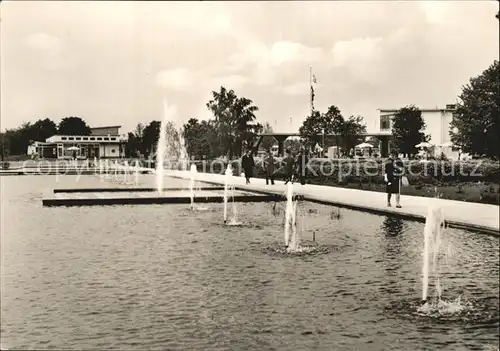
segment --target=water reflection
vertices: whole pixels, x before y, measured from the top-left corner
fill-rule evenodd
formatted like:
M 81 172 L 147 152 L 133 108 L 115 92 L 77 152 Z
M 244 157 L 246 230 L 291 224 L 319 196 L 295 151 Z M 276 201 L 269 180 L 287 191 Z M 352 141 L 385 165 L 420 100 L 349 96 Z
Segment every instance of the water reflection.
M 401 218 L 393 217 L 389 217 L 389 216 L 385 218 L 385 219 L 382 226 L 382 229 L 386 237 L 392 237 L 399 236 L 402 234 L 404 227 L 403 221 Z

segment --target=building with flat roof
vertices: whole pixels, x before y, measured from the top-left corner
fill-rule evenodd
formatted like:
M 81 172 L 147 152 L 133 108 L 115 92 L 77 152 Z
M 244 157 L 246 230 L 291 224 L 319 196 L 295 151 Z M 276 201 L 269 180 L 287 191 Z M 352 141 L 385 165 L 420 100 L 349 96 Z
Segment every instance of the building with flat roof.
M 442 152 L 446 155 L 444 156 L 453 158 L 458 156 L 458 151 L 453 150 L 450 136 L 451 124 L 456 107 L 456 104 L 448 104 L 445 108 L 425 109 L 420 109 L 424 121 L 426 125 L 424 133 L 430 135 L 429 143 L 435 146 L 434 151 L 435 156 L 439 156 Z M 379 123 L 379 128 L 378 132 L 382 134 L 386 134 L 390 135 L 392 132 L 393 118 L 399 109 L 379 109 L 380 114 Z M 389 140 L 389 149 L 392 149 L 392 142 Z M 441 145 L 446 145 L 442 147 Z
M 123 158 L 125 155 L 125 146 L 127 139 L 119 134 L 119 130 L 120 126 L 91 127 L 91 135 L 54 135 L 46 139 L 45 142 L 35 142 L 28 147 L 28 155 L 36 154 L 42 158 L 71 159 L 76 158 L 81 159 L 94 158 Z

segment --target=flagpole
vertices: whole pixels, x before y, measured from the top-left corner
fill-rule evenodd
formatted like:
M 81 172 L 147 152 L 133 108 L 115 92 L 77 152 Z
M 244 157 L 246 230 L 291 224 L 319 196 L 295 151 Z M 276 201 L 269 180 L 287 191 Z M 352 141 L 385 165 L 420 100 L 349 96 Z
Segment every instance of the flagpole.
M 310 94 L 310 101 L 311 115 L 312 115 L 314 111 L 313 102 L 312 90 L 311 91 Z M 309 78 L 310 88 L 311 89 L 312 89 L 312 67 L 310 64 L 309 74 Z

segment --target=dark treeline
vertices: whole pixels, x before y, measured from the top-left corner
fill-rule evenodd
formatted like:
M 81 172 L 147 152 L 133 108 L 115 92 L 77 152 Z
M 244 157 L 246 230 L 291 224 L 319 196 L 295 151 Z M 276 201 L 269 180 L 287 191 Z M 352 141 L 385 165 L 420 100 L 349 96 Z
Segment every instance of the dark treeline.
M 0 153 L 3 160 L 10 155 L 19 155 L 26 154 L 28 146 L 35 141 L 44 141 L 48 138 L 56 134 L 75 135 L 90 135 L 90 128 L 82 118 L 78 117 L 64 117 L 58 125 L 49 118 L 40 119 L 33 123 L 28 122 L 23 124 L 19 127 L 14 129 L 7 129 L 4 133 L 0 133 Z

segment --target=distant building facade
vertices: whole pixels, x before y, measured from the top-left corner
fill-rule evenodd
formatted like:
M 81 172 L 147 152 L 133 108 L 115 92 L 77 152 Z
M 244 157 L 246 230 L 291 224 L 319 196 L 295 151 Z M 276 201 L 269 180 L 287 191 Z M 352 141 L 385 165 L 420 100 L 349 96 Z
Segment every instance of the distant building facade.
M 445 108 L 425 109 L 421 109 L 423 119 L 426 125 L 424 133 L 430 135 L 429 143 L 434 144 L 434 155 L 439 156 L 442 152 L 446 157 L 453 158 L 458 157 L 458 152 L 451 147 L 451 137 L 450 139 L 451 124 L 456 107 L 453 103 L 445 106 Z M 380 109 L 379 129 L 378 133 L 391 135 L 392 131 L 393 119 L 399 109 Z M 393 148 L 392 141 L 389 141 L 389 149 Z M 449 146 L 440 147 L 444 144 L 449 144 Z
M 46 142 L 35 142 L 28 147 L 28 155 L 36 154 L 42 158 L 68 159 L 79 158 L 77 159 L 110 158 L 123 158 L 125 155 L 125 145 L 127 140 L 119 134 L 120 126 L 91 127 L 91 135 L 54 135 L 46 139 Z

